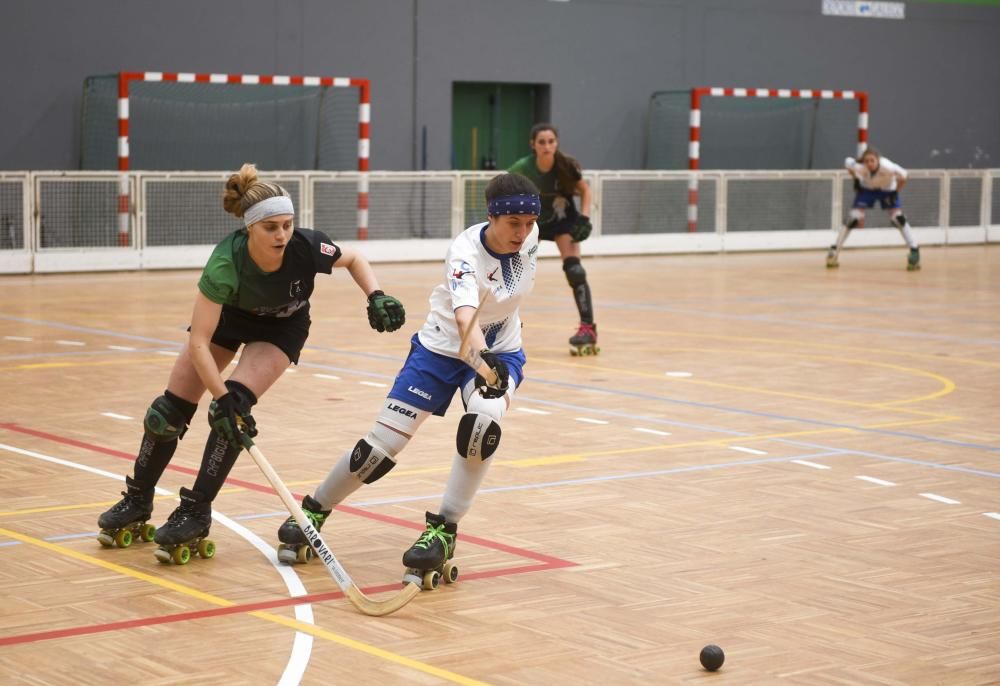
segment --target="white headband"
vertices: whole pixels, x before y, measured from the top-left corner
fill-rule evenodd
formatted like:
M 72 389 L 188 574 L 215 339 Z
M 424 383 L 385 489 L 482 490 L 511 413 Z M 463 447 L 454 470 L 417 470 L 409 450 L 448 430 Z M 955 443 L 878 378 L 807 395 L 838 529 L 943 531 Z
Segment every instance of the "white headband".
M 245 226 L 249 227 L 250 225 L 272 216 L 289 214 L 294 216 L 295 212 L 291 198 L 286 196 L 276 196 L 258 202 L 253 205 L 244 214 Z

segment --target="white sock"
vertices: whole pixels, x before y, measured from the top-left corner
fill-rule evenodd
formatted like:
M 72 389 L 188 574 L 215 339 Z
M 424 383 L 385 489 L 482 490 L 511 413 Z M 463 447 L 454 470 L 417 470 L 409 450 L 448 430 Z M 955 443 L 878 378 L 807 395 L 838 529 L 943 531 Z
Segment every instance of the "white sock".
M 907 222 L 899 229 L 906 243 L 910 249 L 916 249 L 919 247 L 913 235 L 911 226 Z
M 350 460 L 353 448 L 347 450 L 330 471 L 324 480 L 316 490 L 314 497 L 325 509 L 331 509 L 361 487 L 362 482 L 350 472 Z
M 458 523 L 471 507 L 474 498 L 488 470 L 490 461 L 494 458 L 483 460 L 477 457 L 470 458 L 464 458 L 456 452 L 453 459 L 453 463 L 441 505 L 440 513 L 449 522 Z

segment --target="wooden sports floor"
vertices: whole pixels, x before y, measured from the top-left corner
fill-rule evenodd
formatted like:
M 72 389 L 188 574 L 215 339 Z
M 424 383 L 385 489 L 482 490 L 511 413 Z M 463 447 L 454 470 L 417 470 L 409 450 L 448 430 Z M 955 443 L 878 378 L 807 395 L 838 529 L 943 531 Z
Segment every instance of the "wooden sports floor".
M 198 275 L 194 271 L 1 277 L 0 285 L 0 684 L 347 684 L 998 684 L 1000 676 L 1000 247 L 925 248 L 922 272 L 905 271 L 905 250 L 847 250 L 839 270 L 826 271 L 822 252 L 587 259 L 603 350 L 597 358 L 571 358 L 564 343 L 575 326 L 575 310 L 558 261 L 540 260 L 536 290 L 523 309 L 528 377 L 506 419 L 495 463 L 459 535 L 459 583 L 421 594 L 394 616 L 364 617 L 344 598 L 322 564 L 277 568 L 272 547 L 286 512 L 249 457 L 244 454 L 215 504 L 217 556 L 182 567 L 155 562 L 152 543 L 105 550 L 95 540 L 97 515 L 115 501 L 139 441 L 144 410 L 161 391 L 185 333 Z M 313 300 L 314 329 L 300 365 L 274 386 L 255 411 L 261 449 L 298 497 L 311 491 L 342 452 L 367 432 L 427 307 L 427 295 L 442 273 L 439 262 L 378 266 L 383 289 L 405 301 L 410 321 L 400 333 L 378 335 L 367 327 L 363 298 L 343 271 L 321 280 Z M 391 475 L 359 491 L 322 531 L 340 560 L 365 592 L 383 599 L 399 588 L 402 552 L 414 541 L 425 509 L 437 509 L 451 460 L 459 409 L 427 421 Z M 192 482 L 207 431 L 205 402 L 160 485 L 171 493 Z M 718 673 L 702 671 L 697 654 L 709 642 L 724 647 L 727 662 Z M 153 521 L 160 523 L 177 501 L 160 496 Z

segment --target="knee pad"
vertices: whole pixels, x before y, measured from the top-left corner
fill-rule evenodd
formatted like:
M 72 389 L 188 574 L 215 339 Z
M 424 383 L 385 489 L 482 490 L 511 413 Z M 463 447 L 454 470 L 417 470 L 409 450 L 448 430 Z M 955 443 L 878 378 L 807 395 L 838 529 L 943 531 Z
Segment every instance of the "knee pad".
M 905 215 L 901 212 L 891 215 L 891 221 L 897 228 L 902 229 L 906 225 L 907 221 Z
M 567 257 L 563 263 L 563 269 L 568 282 L 571 287 L 575 288 L 580 285 L 586 284 L 586 272 L 581 263 L 579 257 Z
M 852 230 L 858 227 L 860 222 L 858 218 L 851 217 L 847 224 L 847 229 Z
M 501 426 L 488 415 L 469 412 L 463 415 L 459 423 L 456 440 L 457 451 L 464 458 L 479 458 L 485 461 L 494 453 L 498 446 L 501 436 Z
M 371 484 L 386 475 L 396 464 L 394 457 L 406 444 L 410 438 L 377 423 L 364 439 L 359 440 L 351 454 L 349 466 L 351 473 L 365 484 Z
M 169 391 L 165 391 L 164 395 L 157 397 L 148 409 L 144 418 L 144 427 L 157 443 L 178 439 L 183 437 L 195 413 L 197 405 L 182 399 Z
M 258 399 L 254 393 L 247 387 L 240 382 L 229 379 L 224 382 L 228 391 L 239 396 L 249 408 L 257 403 Z

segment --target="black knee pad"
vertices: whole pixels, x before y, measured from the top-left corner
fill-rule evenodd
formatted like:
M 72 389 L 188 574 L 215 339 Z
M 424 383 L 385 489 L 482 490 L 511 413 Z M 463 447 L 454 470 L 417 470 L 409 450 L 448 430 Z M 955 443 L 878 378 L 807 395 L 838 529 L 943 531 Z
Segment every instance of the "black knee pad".
M 196 411 L 197 405 L 182 399 L 168 390 L 154 400 L 148 409 L 144 418 L 144 428 L 153 438 L 154 442 L 163 442 L 182 438 Z
M 248 407 L 251 407 L 256 404 L 258 400 L 255 394 L 247 387 L 241 383 L 230 379 L 224 382 L 228 391 L 237 395 L 245 402 Z
M 847 224 L 847 228 L 848 230 L 852 230 L 858 227 L 860 222 L 857 218 L 851 218 Z
M 365 439 L 361 439 L 357 443 L 351 455 L 349 467 L 351 472 L 365 484 L 371 484 L 387 474 L 396 464 L 394 458 L 376 446 L 370 443 Z
M 900 213 L 891 218 L 892 223 L 899 229 L 903 228 L 907 224 L 907 220 L 904 214 Z
M 457 434 L 457 452 L 465 458 L 473 458 L 478 457 L 482 460 L 488 459 L 497 449 L 501 436 L 501 427 L 488 415 L 469 412 L 463 415 L 459 423 Z
M 586 272 L 581 263 L 580 258 L 576 257 L 567 257 L 563 263 L 563 269 L 568 282 L 571 287 L 575 288 L 586 283 Z

